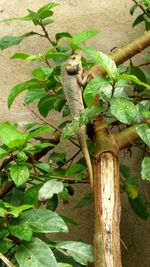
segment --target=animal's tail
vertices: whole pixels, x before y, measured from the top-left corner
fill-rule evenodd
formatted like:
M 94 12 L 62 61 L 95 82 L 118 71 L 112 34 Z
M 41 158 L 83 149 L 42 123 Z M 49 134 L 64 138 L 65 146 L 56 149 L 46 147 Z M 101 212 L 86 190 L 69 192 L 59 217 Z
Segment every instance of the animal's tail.
M 93 190 L 93 173 L 91 161 L 87 145 L 86 140 L 86 129 L 85 125 L 83 126 L 79 129 L 77 134 L 79 143 L 81 147 L 83 155 L 85 159 L 88 170 L 89 176 L 91 187 Z

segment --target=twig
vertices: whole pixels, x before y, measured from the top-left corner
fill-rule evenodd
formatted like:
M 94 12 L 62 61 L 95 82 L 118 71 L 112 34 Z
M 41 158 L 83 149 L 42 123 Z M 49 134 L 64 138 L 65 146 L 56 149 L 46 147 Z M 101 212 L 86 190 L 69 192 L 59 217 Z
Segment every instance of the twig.
M 139 3 L 138 2 L 137 0 L 132 0 L 143 12 L 144 14 L 148 15 L 148 13 L 144 7 Z
M 41 26 L 43 30 L 45 35 L 44 34 L 45 38 L 47 38 L 51 45 L 54 46 L 57 44 L 53 41 L 51 39 L 45 27 L 42 22 L 41 20 L 40 25 Z
M 15 267 L 15 265 L 13 265 L 1 252 L 0 255 L 0 259 L 9 267 Z
M 145 65 L 150 65 L 150 62 L 146 62 L 148 63 L 144 63 L 137 66 L 135 67 L 147 66 Z

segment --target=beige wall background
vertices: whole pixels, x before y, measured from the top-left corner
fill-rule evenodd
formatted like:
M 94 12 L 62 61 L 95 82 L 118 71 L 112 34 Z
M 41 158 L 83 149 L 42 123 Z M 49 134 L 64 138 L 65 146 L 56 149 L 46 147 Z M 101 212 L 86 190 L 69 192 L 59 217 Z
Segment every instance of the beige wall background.
M 107 53 L 114 47 L 119 47 L 126 44 L 142 34 L 143 30 L 142 26 L 134 28 L 132 28 L 133 17 L 129 15 L 129 10 L 133 3 L 133 0 L 81 0 L 57 0 L 61 4 L 53 10 L 55 10 L 55 22 L 52 27 L 48 25 L 48 30 L 52 38 L 56 32 L 68 31 L 72 34 L 91 28 L 100 29 L 100 35 L 86 44 Z M 17 48 L 15 47 L 5 50 L 0 55 L 0 103 L 1 111 L 0 122 L 8 120 L 19 123 L 21 126 L 36 119 L 33 114 L 22 105 L 23 95 L 19 96 L 10 110 L 7 107 L 7 97 L 11 88 L 16 84 L 31 78 L 31 71 L 35 63 L 26 63 L 22 61 L 14 60 L 9 59 L 13 53 L 19 51 L 36 54 L 40 53 L 49 47 L 49 43 L 37 37 L 31 37 L 22 42 Z M 138 218 L 131 209 L 128 203 L 127 197 L 124 193 L 122 196 L 122 212 L 121 231 L 123 267 L 150 267 L 150 220 L 145 222 Z M 93 230 L 93 207 L 92 205 L 87 208 L 81 209 L 72 209 L 76 200 L 80 199 L 83 194 L 90 189 L 86 186 L 79 187 L 75 185 L 76 193 L 67 206 L 60 205 L 60 213 L 65 213 L 78 221 L 80 227 L 70 227 L 70 235 L 63 235 L 64 239 L 81 239 L 87 242 L 92 242 Z M 43 0 L 28 0 L 24 1 L 16 0 L 0 0 L 0 19 L 11 17 L 21 16 L 26 14 L 26 9 L 35 9 L 51 1 Z M 33 25 L 29 22 L 18 22 L 8 23 L 0 24 L 0 36 L 9 35 L 20 35 L 28 31 L 34 30 Z M 131 157 L 130 164 L 134 175 L 138 174 L 141 159 L 137 149 L 135 158 Z M 57 120 L 54 116 L 47 119 L 56 125 L 60 119 L 57 115 Z M 150 196 L 149 186 L 143 184 L 142 189 L 146 194 Z M 125 163 L 127 160 L 124 152 L 119 159 Z M 37 27 L 37 31 L 41 32 L 41 29 Z M 137 58 L 141 61 L 141 55 Z M 137 60 L 136 58 L 132 60 Z

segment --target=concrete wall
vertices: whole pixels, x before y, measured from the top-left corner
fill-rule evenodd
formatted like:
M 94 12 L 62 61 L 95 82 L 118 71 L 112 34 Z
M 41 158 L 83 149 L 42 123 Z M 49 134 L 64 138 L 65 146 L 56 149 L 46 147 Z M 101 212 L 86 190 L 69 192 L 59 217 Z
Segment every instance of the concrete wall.
M 55 18 L 55 22 L 52 27 L 48 27 L 50 35 L 53 37 L 56 32 L 68 31 L 72 34 L 91 28 L 96 28 L 101 30 L 100 35 L 88 42 L 88 45 L 107 53 L 114 47 L 119 47 L 140 36 L 143 30 L 142 26 L 134 28 L 131 27 L 133 19 L 129 14 L 129 10 L 133 3 L 133 0 L 100 0 L 61 0 L 59 6 L 55 8 L 56 13 Z M 13 61 L 9 58 L 14 52 L 19 51 L 36 54 L 41 52 L 49 47 L 49 43 L 37 37 L 33 37 L 27 39 L 17 47 L 11 48 L 2 52 L 0 56 L 0 95 L 1 117 L 0 122 L 8 120 L 17 122 L 21 125 L 36 118 L 22 104 L 22 96 L 18 97 L 10 111 L 8 109 L 6 103 L 9 90 L 16 84 L 31 78 L 31 73 L 32 67 L 37 65 L 34 63 L 27 63 L 20 61 Z M 150 221 L 146 222 L 141 221 L 133 212 L 129 206 L 128 202 L 124 194 L 122 197 L 122 221 L 121 225 L 122 243 L 126 243 L 124 247 L 122 244 L 123 267 L 150 267 L 150 247 L 149 243 L 150 237 Z M 80 198 L 83 193 L 89 190 L 86 186 L 82 187 L 76 186 L 76 194 L 69 204 L 67 204 L 67 213 L 74 218 L 80 223 L 80 228 L 71 227 L 70 236 L 65 236 L 65 238 L 82 239 L 88 242 L 92 242 L 93 212 L 93 206 L 79 210 L 70 210 L 74 205 L 75 200 Z M 0 0 L 0 15 L 1 19 L 18 16 L 26 15 L 26 9 L 36 9 L 42 5 L 50 2 L 46 0 L 40 0 L 36 1 L 30 0 L 23 1 L 17 0 Z M 0 36 L 9 35 L 18 35 L 35 29 L 30 22 L 14 22 L 10 23 L 0 24 Z M 134 173 L 138 172 L 136 168 L 140 160 L 140 156 L 136 153 L 136 158 L 132 159 L 132 165 Z M 66 212 L 66 206 L 61 205 L 60 209 L 61 213 Z M 57 123 L 56 119 L 54 117 L 48 118 L 52 123 Z M 125 161 L 124 155 L 120 158 Z M 58 116 L 57 121 L 61 120 Z M 77 234 L 80 230 L 80 236 Z M 147 193 L 149 193 L 146 186 Z

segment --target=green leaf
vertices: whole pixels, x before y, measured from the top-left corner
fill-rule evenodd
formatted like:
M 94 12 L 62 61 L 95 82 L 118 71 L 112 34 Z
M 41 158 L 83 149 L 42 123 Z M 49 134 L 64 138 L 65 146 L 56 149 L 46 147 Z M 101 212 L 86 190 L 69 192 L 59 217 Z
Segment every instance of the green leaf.
M 48 95 L 44 88 L 34 88 L 29 90 L 28 90 L 27 94 L 24 99 L 24 103 L 28 105 L 29 104 L 30 104 L 36 100 L 38 100 L 44 97 L 44 96 L 48 96 Z
M 5 36 L 0 39 L 0 49 L 3 50 L 9 47 L 10 47 L 20 44 L 24 39 L 28 37 L 37 34 L 33 32 L 30 32 L 23 35 L 19 36 Z
M 67 32 L 59 32 L 61 33 L 57 33 L 55 36 L 55 38 L 57 42 L 61 39 L 65 37 L 69 38 L 73 37 Z
M 10 234 L 20 239 L 20 240 L 31 241 L 32 237 L 32 230 L 29 226 L 19 225 L 9 225 L 9 228 Z
M 117 118 L 117 119 L 123 123 L 130 124 L 134 121 L 137 111 L 135 106 L 133 102 L 131 102 L 128 100 L 124 98 L 115 98 L 113 97 L 110 102 L 111 104 L 111 112 L 113 116 Z
M 130 8 L 130 11 L 129 11 L 132 16 L 134 13 L 134 12 L 138 6 L 139 5 L 135 4 Z
M 59 165 L 64 164 L 66 161 L 66 153 L 61 153 L 53 152 L 50 156 L 50 160 L 54 162 Z
M 0 24 L 2 22 L 6 22 L 19 21 L 30 21 L 31 19 L 29 15 L 21 17 L 19 17 L 10 18 L 6 19 L 0 20 Z
M 6 238 L 9 234 L 9 233 L 8 229 L 1 227 L 0 230 L 0 239 Z
M 49 3 L 43 6 L 39 9 L 38 9 L 37 13 L 38 13 L 40 19 L 42 20 L 53 15 L 53 12 L 50 10 L 57 6 L 60 4 L 52 2 L 50 3 Z
M 41 162 L 37 163 L 34 165 L 39 169 L 47 173 L 49 173 L 51 170 L 49 164 Z
M 137 84 L 145 87 L 149 89 L 150 89 L 150 85 L 147 84 L 139 80 L 136 76 L 132 75 L 124 74 L 122 74 L 118 76 L 119 80 L 120 78 L 123 79 L 121 78 L 129 80 Z
M 12 241 L 9 239 L 3 239 L 5 240 L 0 240 L 0 253 L 4 254 L 8 252 L 6 251 L 9 251 L 14 245 L 13 241 Z
M 25 144 L 27 140 L 27 134 L 23 134 L 16 130 L 16 125 L 12 124 L 8 123 L 10 122 L 0 123 L 0 135 L 1 141 L 11 149 L 18 147 Z
M 85 167 L 84 165 L 80 164 L 76 163 L 78 164 L 75 164 L 71 166 L 66 170 L 65 174 L 66 176 L 70 176 L 75 174 L 83 170 Z
M 144 21 L 144 17 L 143 14 L 139 15 L 134 21 L 132 27 L 133 25 L 133 27 L 137 25 L 143 21 Z
M 9 108 L 10 108 L 15 99 L 19 94 L 25 90 L 35 89 L 39 89 L 39 91 L 42 87 L 43 88 L 36 80 L 33 79 L 19 84 L 18 84 L 12 88 L 8 97 L 7 103 Z
M 56 267 L 58 266 L 55 258 L 52 251 L 51 250 L 48 245 L 43 242 L 40 239 L 36 238 L 32 238 L 34 239 L 30 242 L 25 242 L 18 248 L 16 253 L 15 256 L 18 263 L 20 267 L 43 267 Z
M 46 205 L 46 209 L 53 211 L 55 211 L 58 205 L 58 197 L 55 193 L 55 195 L 53 195 L 53 197 L 47 201 Z M 64 220 L 65 224 L 67 222 L 62 218 Z
M 97 95 L 99 95 L 99 92 L 102 85 L 106 85 L 109 84 L 108 80 L 106 78 L 102 77 L 96 77 L 89 81 L 89 82 L 84 90 L 83 95 L 83 97 L 87 107 L 91 107 L 94 103 L 94 97 Z
M 29 56 L 29 54 L 24 53 L 20 53 L 18 52 L 14 54 L 13 55 L 11 58 L 12 59 L 19 59 L 26 60 Z
M 39 190 L 41 186 L 42 185 L 35 185 L 31 187 L 24 192 L 24 196 L 23 203 L 26 204 L 37 206 L 38 204 L 38 196 Z
M 142 124 L 138 126 L 137 125 L 136 130 L 137 132 L 140 137 L 144 142 L 145 143 L 147 144 L 150 149 L 150 129 L 148 125 L 146 124 Z
M 19 225 L 21 224 L 27 225 L 32 228 L 33 232 L 42 233 L 50 233 L 63 232 L 67 232 L 68 230 L 67 226 L 66 225 L 59 215 L 49 210 L 41 209 L 35 209 L 27 211 L 26 211 L 17 219 L 16 219 L 15 223 Z
M 59 112 L 61 111 L 64 106 L 64 105 L 66 101 L 65 99 L 56 99 L 56 101 L 54 103 L 54 109 Z
M 44 54 L 46 55 L 44 55 L 46 59 L 52 59 L 56 61 L 61 62 L 67 59 L 68 59 L 68 55 L 66 53 L 60 52 L 55 52 L 51 50 L 49 50 Z
M 9 151 L 5 145 L 1 145 L 3 146 L 0 146 L 0 158 L 2 158 L 9 154 Z
M 4 208 L 0 207 L 0 217 L 5 217 L 6 215 L 6 210 Z
M 11 165 L 10 168 L 10 174 L 12 179 L 17 187 L 18 187 L 24 184 L 29 178 L 29 171 L 27 167 L 22 165 Z
M 143 70 L 139 68 L 134 66 L 131 64 L 130 65 L 128 70 L 129 74 L 130 74 L 134 76 L 140 80 L 138 81 L 144 82 L 145 85 L 147 81 L 146 76 Z M 146 87 L 144 86 L 134 82 L 133 80 L 134 85 L 135 83 L 136 89 L 142 90 Z
M 53 130 L 53 128 L 51 126 L 47 125 L 41 125 L 41 126 L 37 128 L 32 130 L 29 132 L 28 133 L 28 139 L 30 139 L 37 136 L 41 135 L 47 132 L 52 132 Z
M 138 196 L 138 191 L 137 186 L 134 185 L 130 183 L 126 182 L 125 183 L 125 190 L 128 194 L 129 198 L 134 199 Z
M 46 26 L 54 22 L 54 20 L 50 19 L 44 19 L 42 22 L 43 26 Z
M 79 201 L 75 206 L 75 208 L 83 208 L 83 207 L 88 205 L 92 203 L 93 201 L 93 197 L 92 193 L 86 193 Z
M 79 224 L 71 218 L 63 215 L 60 215 L 62 219 L 63 219 L 66 224 L 71 224 L 76 226 Z
M 93 118 L 94 117 L 104 111 L 104 108 L 102 107 L 92 106 L 89 108 L 87 108 L 78 113 L 74 118 L 74 120 L 70 123 L 65 126 L 61 135 L 61 141 L 63 141 L 69 138 L 75 134 L 77 134 L 76 133 L 82 125 L 86 124 L 92 120 Z
M 39 102 L 38 104 L 38 108 L 40 113 L 43 117 L 46 117 L 48 115 L 49 111 L 51 111 L 53 109 L 54 103 L 56 99 L 56 97 L 54 96 L 47 95 L 43 97 L 42 97 Z
M 69 256 L 73 257 L 74 260 L 81 264 L 86 265 L 90 262 L 93 262 L 93 247 L 90 245 L 86 244 L 82 242 L 64 241 L 65 242 L 60 242 L 56 245 L 56 249 L 62 250 L 60 251 L 63 252 Z
M 73 266 L 67 263 L 58 263 L 57 267 L 73 267 Z
M 101 65 L 104 70 L 105 70 L 112 79 L 116 79 L 118 75 L 118 70 L 114 61 L 107 55 L 101 52 L 97 52 L 97 60 L 96 58 L 97 63 Z
M 41 201 L 45 201 L 53 197 L 55 195 L 53 194 L 57 194 L 61 192 L 62 192 L 64 187 L 62 182 L 60 181 L 55 180 L 57 179 L 53 179 L 51 180 L 50 180 L 47 182 L 40 188 L 39 193 L 38 199 Z
M 48 80 L 51 75 L 53 71 L 53 68 L 49 68 L 44 66 L 40 66 L 42 67 L 33 70 L 32 75 L 36 78 L 40 80 L 44 81 Z
M 22 212 L 31 208 L 32 208 L 32 205 L 27 205 L 15 206 L 8 204 L 10 203 L 3 202 L 4 205 L 7 210 L 7 213 L 13 215 L 14 217 L 18 217 L 21 212 L 22 214 Z
M 71 45 L 74 49 L 74 46 L 78 45 L 97 35 L 98 33 L 99 35 L 99 30 L 93 29 L 92 29 L 78 33 L 76 35 L 75 34 L 71 40 Z
M 129 202 L 131 206 L 134 211 L 140 218 L 144 220 L 148 219 L 148 218 L 150 215 L 150 213 L 147 206 L 146 200 L 140 193 L 136 198 L 132 199 L 133 198 L 129 198 Z
M 150 157 L 144 157 L 143 161 L 142 162 L 142 166 L 141 175 L 143 180 L 147 180 L 150 181 Z

